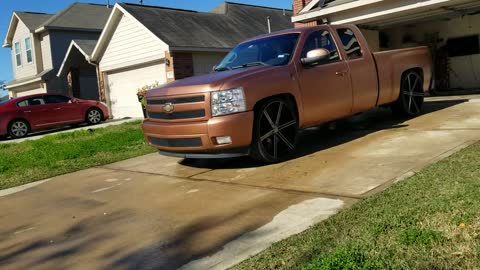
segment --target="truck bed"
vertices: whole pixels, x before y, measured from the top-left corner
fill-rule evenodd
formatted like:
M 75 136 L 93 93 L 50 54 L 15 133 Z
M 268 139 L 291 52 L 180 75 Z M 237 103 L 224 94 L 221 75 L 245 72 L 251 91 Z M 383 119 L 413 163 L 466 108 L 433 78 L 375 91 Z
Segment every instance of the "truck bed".
M 402 73 L 406 70 L 417 68 L 423 69 L 424 84 L 423 88 L 425 92 L 429 90 L 432 78 L 431 73 L 432 61 L 430 52 L 428 47 L 424 46 L 422 47 L 418 47 L 377 52 L 373 53 L 376 64 L 379 83 L 379 95 L 377 105 L 381 105 L 390 103 L 396 101 L 399 95 Z

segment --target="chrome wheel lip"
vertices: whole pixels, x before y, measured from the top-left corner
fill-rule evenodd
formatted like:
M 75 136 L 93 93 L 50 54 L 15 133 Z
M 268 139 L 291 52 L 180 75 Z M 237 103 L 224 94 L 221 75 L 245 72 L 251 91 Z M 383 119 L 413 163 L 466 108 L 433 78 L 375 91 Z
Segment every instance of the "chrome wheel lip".
M 88 116 L 87 116 L 90 123 L 96 124 L 100 122 L 101 122 L 101 114 L 98 110 L 94 109 L 95 110 L 91 110 L 88 114 Z
M 267 132 L 263 134 L 260 134 L 260 143 L 261 143 L 265 153 L 272 157 L 274 159 L 281 159 L 282 157 L 292 153 L 295 148 L 296 140 L 296 135 L 298 122 L 284 102 L 280 101 L 276 101 L 270 103 L 264 108 L 260 118 L 260 123 L 261 125 L 264 118 L 269 127 Z M 288 136 L 285 136 L 284 131 L 288 131 L 289 128 L 294 128 L 293 132 L 295 132 L 294 137 L 289 139 Z M 279 104 L 274 116 L 269 115 L 269 108 L 275 104 Z M 291 119 L 292 120 L 281 122 L 284 113 L 288 113 Z M 283 144 L 285 149 L 280 149 L 280 144 Z M 280 150 L 286 150 L 283 156 Z M 284 110 L 286 106 L 288 110 Z
M 22 137 L 28 134 L 28 127 L 26 123 L 19 121 L 15 122 L 14 122 L 11 127 L 11 132 L 14 136 L 18 137 Z

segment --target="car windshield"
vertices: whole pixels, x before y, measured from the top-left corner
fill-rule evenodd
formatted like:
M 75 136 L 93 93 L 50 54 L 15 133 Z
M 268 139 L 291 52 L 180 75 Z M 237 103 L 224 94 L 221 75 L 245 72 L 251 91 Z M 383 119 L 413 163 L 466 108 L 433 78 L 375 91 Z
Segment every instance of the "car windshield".
M 3 100 L 5 101 L 0 101 L 0 105 L 6 104 L 9 100 Z
M 296 45 L 299 37 L 299 33 L 294 33 L 292 34 L 287 34 L 260 39 L 240 44 L 231 51 L 228 54 L 215 69 L 215 71 L 222 71 L 248 67 L 262 65 L 279 66 L 288 64 L 294 51 Z

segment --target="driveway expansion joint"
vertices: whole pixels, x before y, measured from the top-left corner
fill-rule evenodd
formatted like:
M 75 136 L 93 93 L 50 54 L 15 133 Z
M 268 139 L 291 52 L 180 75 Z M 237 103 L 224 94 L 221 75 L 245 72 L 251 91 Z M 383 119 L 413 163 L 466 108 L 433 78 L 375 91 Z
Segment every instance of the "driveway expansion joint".
M 253 188 L 266 190 L 286 192 L 288 193 L 310 195 L 317 197 L 321 197 L 338 199 L 342 200 L 346 199 L 353 200 L 362 200 L 366 198 L 365 196 L 361 195 L 355 195 L 339 194 L 320 192 L 299 190 L 293 189 L 280 188 L 269 186 L 260 186 L 241 183 L 228 182 L 220 181 L 210 179 L 194 178 L 190 178 L 200 174 L 187 177 L 181 177 L 149 172 L 142 172 L 131 170 L 105 167 L 101 166 L 94 167 L 96 168 L 113 171 L 129 172 L 130 173 L 145 174 L 155 176 L 169 177 L 172 178 L 185 181 L 198 182 L 209 182 L 219 184 L 237 186 Z

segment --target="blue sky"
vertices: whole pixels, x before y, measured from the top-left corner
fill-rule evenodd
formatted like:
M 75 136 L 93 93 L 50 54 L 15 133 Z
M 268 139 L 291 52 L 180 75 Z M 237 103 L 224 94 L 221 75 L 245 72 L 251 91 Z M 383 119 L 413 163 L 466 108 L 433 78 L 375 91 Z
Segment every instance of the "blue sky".
M 79 2 L 98 3 L 102 4 L 107 2 L 107 0 L 48 0 L 1 0 L 0 15 L 0 24 L 1 42 L 3 43 L 13 11 L 26 11 L 50 13 L 55 13 L 61 10 L 73 2 Z M 151 5 L 189 9 L 201 11 L 208 11 L 225 1 L 219 0 L 144 0 L 144 5 Z M 10 50 L 9 48 L 0 48 L 0 81 L 4 80 L 7 82 L 13 78 L 12 72 Z M 229 0 L 232 2 L 237 2 L 241 3 L 290 9 L 292 6 L 292 0 Z M 120 1 L 110 0 L 111 4 L 118 2 L 129 2 L 138 3 L 138 1 Z

